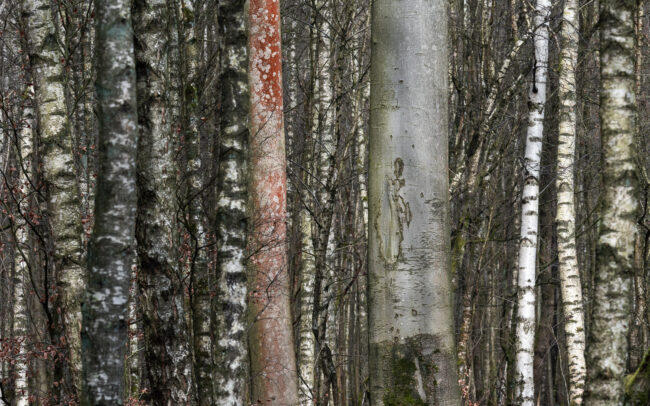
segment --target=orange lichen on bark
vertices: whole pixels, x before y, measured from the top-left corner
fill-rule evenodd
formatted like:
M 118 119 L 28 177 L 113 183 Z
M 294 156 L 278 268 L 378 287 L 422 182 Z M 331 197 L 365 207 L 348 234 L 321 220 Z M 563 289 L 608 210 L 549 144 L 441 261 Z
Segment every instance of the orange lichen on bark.
M 297 379 L 290 310 L 286 244 L 286 164 L 283 122 L 282 73 L 279 0 L 250 0 L 250 28 L 249 41 L 250 49 L 251 131 L 251 210 L 252 228 L 249 240 L 251 275 L 249 307 L 253 323 L 250 331 L 252 382 L 251 401 L 275 405 L 298 404 Z

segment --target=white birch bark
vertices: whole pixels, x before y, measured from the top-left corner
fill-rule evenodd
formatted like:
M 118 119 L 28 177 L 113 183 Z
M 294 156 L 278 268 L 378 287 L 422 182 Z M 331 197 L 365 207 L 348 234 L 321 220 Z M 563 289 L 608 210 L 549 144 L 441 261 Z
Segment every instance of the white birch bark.
M 13 317 L 14 317 L 13 336 L 18 345 L 14 369 L 15 375 L 15 406 L 28 406 L 29 400 L 28 379 L 27 375 L 28 367 L 28 359 L 25 351 L 28 327 L 27 300 L 27 294 L 29 283 L 29 272 L 27 263 L 30 251 L 29 242 L 29 231 L 26 219 L 31 208 L 30 203 L 29 191 L 31 187 L 31 173 L 33 154 L 33 141 L 34 113 L 32 105 L 34 91 L 33 86 L 28 86 L 25 92 L 26 98 L 24 106 L 18 152 L 19 152 L 20 176 L 19 180 L 21 193 L 19 207 L 21 219 L 15 232 L 16 242 L 18 255 L 13 286 L 14 290 Z
M 127 398 L 132 399 L 138 399 L 141 394 L 141 375 L 140 346 L 138 313 L 138 288 L 136 279 L 136 275 L 133 275 L 129 292 L 128 315 L 128 334 L 129 338 L 128 345 L 129 346 L 126 379 Z M 137 265 L 134 263 L 134 269 L 137 270 Z
M 247 215 L 247 182 L 250 130 L 250 91 L 248 79 L 249 61 L 246 3 L 242 0 L 220 1 L 219 10 L 219 31 L 221 35 L 222 63 L 220 75 L 221 95 L 220 151 L 221 155 L 217 177 L 218 192 L 217 201 L 217 298 L 215 358 L 216 404 L 227 406 L 242 406 L 246 401 L 246 382 L 248 367 L 248 352 L 246 338 L 246 300 L 248 293 L 246 270 L 247 257 L 246 246 L 246 236 L 249 225 Z
M 35 104 L 38 122 L 39 136 L 39 156 L 42 162 L 43 176 L 46 185 L 47 207 L 47 216 L 53 239 L 53 257 L 55 265 L 57 287 L 60 297 L 61 314 L 66 344 L 69 354 L 68 364 L 77 396 L 81 389 L 81 297 L 85 288 L 82 239 L 82 230 L 79 193 L 77 181 L 72 137 L 66 106 L 63 65 L 60 61 L 63 56 L 57 42 L 57 35 L 50 0 L 23 0 L 23 9 L 25 21 L 30 63 L 33 69 L 33 77 L 35 85 Z
M 15 375 L 14 385 L 15 389 L 15 406 L 28 406 L 28 401 L 29 395 L 27 373 L 28 368 L 27 355 L 25 351 L 27 335 L 27 312 L 25 291 L 28 284 L 27 280 L 28 276 L 26 260 L 21 254 L 16 268 L 13 286 L 14 292 L 13 315 L 14 319 L 13 334 L 13 338 L 16 342 L 14 371 Z M 21 224 L 16 232 L 16 239 L 18 244 L 24 248 L 28 242 L 28 235 L 25 224 Z M 23 250 L 25 254 L 29 250 Z
M 447 108 L 447 1 L 413 0 L 409 1 L 375 0 L 372 6 L 372 23 L 371 104 L 369 156 L 369 229 L 368 252 L 369 280 L 369 335 L 370 395 L 374 406 L 410 404 L 427 405 L 460 405 L 454 336 L 449 261 L 449 223 Z
M 300 401 L 302 406 L 309 406 L 313 405 L 314 393 L 315 355 L 315 339 L 312 322 L 312 315 L 314 280 L 315 272 L 314 253 L 312 241 L 312 219 L 310 215 L 306 210 L 302 210 L 301 217 L 302 246 L 301 257 L 300 282 L 300 315 L 299 348 L 298 354 L 300 375 L 299 379 Z
M 312 210 L 314 200 L 311 196 L 313 183 L 314 154 L 319 122 L 318 106 L 320 95 L 320 76 L 318 72 L 319 32 L 316 24 L 317 16 L 313 17 L 310 33 L 310 52 L 311 72 L 310 85 L 311 95 L 309 117 L 309 131 L 312 136 L 305 142 L 303 154 L 303 179 L 302 200 L 305 207 L 301 208 L 300 223 L 302 237 L 301 246 L 300 283 L 300 321 L 298 354 L 299 394 L 301 405 L 305 406 L 313 404 L 317 396 L 315 389 L 316 377 L 316 333 L 317 327 L 313 323 L 315 268 L 315 253 L 313 243 L 313 214 Z
M 534 385 L 533 372 L 535 333 L 535 310 L 536 296 L 535 291 L 537 252 L 539 196 L 539 178 L 543 133 L 543 126 L 546 91 L 548 55 L 548 19 L 552 2 L 548 0 L 537 0 L 534 21 L 535 30 L 534 37 L 535 61 L 533 82 L 529 92 L 529 100 L 531 107 L 529 113 L 524 164 L 524 185 L 522 197 L 522 203 L 517 304 L 518 302 L 516 337 L 516 394 L 517 404 L 524 406 L 534 406 Z
M 319 0 L 317 4 L 318 14 L 316 18 L 318 30 L 317 35 L 318 44 L 317 63 L 319 94 L 317 109 L 319 119 L 316 140 L 316 177 L 311 184 L 316 196 L 315 204 L 312 210 L 316 217 L 315 232 L 312 236 L 315 259 L 315 276 L 313 292 L 312 326 L 316 338 L 315 342 L 316 358 L 316 374 L 323 373 L 323 386 L 316 384 L 318 401 L 327 396 L 331 387 L 335 383 L 330 380 L 330 376 L 323 367 L 324 356 L 330 354 L 323 348 L 334 339 L 332 329 L 336 325 L 332 317 L 336 313 L 328 306 L 331 302 L 329 297 L 336 289 L 331 289 L 326 297 L 322 287 L 332 285 L 333 276 L 332 267 L 328 265 L 331 258 L 331 246 L 333 210 L 332 187 L 335 168 L 334 156 L 336 147 L 334 139 L 334 85 L 332 75 L 332 4 L 324 0 Z
M 99 167 L 95 200 L 95 220 L 88 250 L 88 287 L 82 311 L 83 315 L 82 347 L 83 357 L 83 388 L 82 405 L 123 405 L 125 360 L 127 347 L 128 293 L 135 246 L 136 192 L 136 159 L 137 123 L 136 78 L 131 19 L 131 2 L 127 0 L 95 0 L 97 79 L 95 85 L 97 97 L 97 111 L 99 134 L 98 156 Z
M 178 189 L 176 157 L 177 135 L 172 124 L 178 122 L 181 102 L 178 88 L 173 85 L 179 78 L 171 72 L 178 72 L 179 60 L 177 56 L 178 48 L 172 45 L 177 33 L 173 26 L 173 3 L 165 0 L 138 0 L 133 6 L 134 33 L 137 39 L 135 50 L 139 132 L 137 158 L 137 174 L 138 202 L 136 228 L 137 251 L 139 259 L 138 280 L 143 323 L 145 372 L 148 378 L 149 390 L 148 401 L 154 404 L 187 403 L 193 398 L 191 392 L 193 385 L 189 336 L 184 307 L 184 282 L 175 241 L 179 241 L 177 215 L 179 207 L 176 197 Z
M 370 85 L 362 76 L 364 54 L 366 53 L 366 36 L 364 35 L 354 39 L 355 48 L 359 54 L 352 57 L 352 64 L 354 83 L 357 87 L 354 106 L 354 114 L 357 151 L 356 164 L 357 180 L 359 184 L 359 198 L 361 202 L 364 236 L 367 237 L 368 217 L 367 167 L 367 152 L 368 140 L 366 123 L 365 108 L 370 97 Z
M 576 69 L 578 58 L 579 22 L 577 0 L 566 0 L 564 6 L 561 36 L 559 89 L 560 109 L 559 137 L 557 157 L 557 176 L 556 180 L 557 200 L 556 224 L 557 228 L 558 264 L 564 318 L 569 372 L 569 398 L 573 405 L 581 405 L 586 373 L 585 356 L 585 337 L 581 282 L 577 259 L 575 229 L 576 214 L 574 200 L 574 191 L 576 128 Z
M 636 236 L 639 210 L 639 185 L 637 155 L 634 135 L 637 117 L 635 75 L 634 1 L 626 0 L 600 1 L 600 118 L 603 168 L 602 172 L 603 186 L 601 197 L 599 238 L 597 243 L 593 303 L 587 350 L 587 362 L 589 366 L 585 394 L 585 404 L 596 406 L 615 406 L 624 404 L 624 381 L 627 370 L 627 359 L 629 352 L 628 336 L 633 318 L 633 307 L 634 244 Z

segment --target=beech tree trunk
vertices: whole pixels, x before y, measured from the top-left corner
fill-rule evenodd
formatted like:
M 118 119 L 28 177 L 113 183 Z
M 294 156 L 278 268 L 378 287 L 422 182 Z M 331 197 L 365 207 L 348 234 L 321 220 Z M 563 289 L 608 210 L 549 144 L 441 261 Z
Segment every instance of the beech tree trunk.
M 588 370 L 585 403 L 591 406 L 607 405 L 611 406 L 624 405 L 624 377 L 626 373 L 628 350 L 628 336 L 633 314 L 632 303 L 633 297 L 634 247 L 639 209 L 639 196 L 635 142 L 636 114 L 635 69 L 634 9 L 636 4 L 634 0 L 600 1 L 600 114 L 603 170 L 602 174 L 603 184 L 600 212 L 601 223 L 597 247 L 597 260 L 591 321 L 588 340 L 587 357 Z
M 251 367 L 251 403 L 259 402 L 277 405 L 293 405 L 298 403 L 298 388 L 290 306 L 290 295 L 286 241 L 286 164 L 283 122 L 282 73 L 280 34 L 280 6 L 278 0 L 251 0 L 249 7 L 249 46 L 250 54 L 249 75 L 251 115 L 250 217 L 252 222 L 248 242 L 250 257 L 250 279 L 249 311 L 252 325 L 249 331 L 249 340 Z
M 369 351 L 370 393 L 372 405 L 384 406 L 411 403 L 425 405 L 460 405 L 450 281 L 447 139 L 447 24 L 446 1 L 416 0 L 412 1 L 376 0 L 372 6 L 372 22 L 371 105 L 369 153 L 369 238 L 368 242 L 369 290 Z
M 88 250 L 88 265 L 89 269 L 88 288 L 83 308 L 83 358 L 84 393 L 82 405 L 123 405 L 125 352 L 127 348 L 128 292 L 135 245 L 136 189 L 136 160 L 137 114 L 135 65 L 130 0 L 95 0 L 97 71 L 96 87 L 99 136 L 98 152 L 99 164 L 95 202 L 95 222 Z
M 517 297 L 516 358 L 515 374 L 517 403 L 523 406 L 534 406 L 534 352 L 536 324 L 536 296 L 535 287 L 536 277 L 539 210 L 539 179 L 544 125 L 543 127 L 546 98 L 548 59 L 548 21 L 551 5 L 550 0 L 537 0 L 536 5 L 534 23 L 535 31 L 534 35 L 535 63 L 529 97 L 530 106 L 524 163 L 524 184 L 522 198 L 522 206 L 519 253 L 518 292 Z

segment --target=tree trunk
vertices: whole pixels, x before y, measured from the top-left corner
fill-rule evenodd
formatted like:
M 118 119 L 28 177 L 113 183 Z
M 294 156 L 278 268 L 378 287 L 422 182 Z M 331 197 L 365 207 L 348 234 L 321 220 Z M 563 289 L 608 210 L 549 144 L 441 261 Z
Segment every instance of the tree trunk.
M 130 0 L 97 0 L 95 13 L 97 38 L 96 43 L 97 78 L 96 83 L 99 138 L 99 165 L 95 203 L 95 222 L 88 250 L 88 263 L 89 271 L 88 288 L 83 308 L 83 358 L 84 392 L 83 405 L 122 405 L 125 391 L 123 378 L 125 353 L 127 345 L 128 295 L 130 276 L 130 267 L 133 262 L 135 239 L 134 233 L 136 212 L 136 149 L 137 129 L 135 69 Z
M 449 229 L 447 149 L 447 24 L 446 2 L 418 0 L 411 1 L 376 0 L 372 6 L 372 48 L 369 186 L 369 293 L 370 391 L 372 405 L 416 404 L 429 405 L 460 405 L 459 396 L 449 268 Z
M 34 90 L 32 86 L 27 86 L 25 92 L 26 98 L 22 113 L 22 123 L 23 127 L 19 133 L 20 139 L 16 149 L 18 162 L 20 169 L 19 187 L 21 192 L 19 209 L 21 221 L 17 225 L 15 232 L 16 255 L 13 285 L 13 338 L 17 347 L 14 351 L 16 361 L 14 365 L 15 380 L 14 394 L 16 406 L 25 406 L 29 404 L 28 372 L 29 360 L 27 353 L 28 320 L 27 297 L 31 280 L 28 262 L 30 257 L 30 237 L 28 220 L 32 208 L 30 204 L 31 199 L 30 194 L 32 178 L 33 143 L 34 113 L 32 105 Z
M 249 241 L 251 286 L 249 309 L 252 324 L 249 333 L 252 385 L 250 403 L 258 402 L 279 405 L 292 405 L 298 403 L 298 389 L 290 307 L 290 293 L 286 245 L 286 163 L 283 124 L 282 76 L 280 33 L 280 11 L 279 2 L 275 0 L 251 0 L 250 5 L 249 37 L 250 55 L 249 75 L 251 94 L 251 147 L 250 190 L 251 230 Z
M 586 373 L 586 369 L 584 353 L 585 349 L 584 315 L 582 303 L 582 294 L 581 281 L 577 258 L 575 230 L 576 215 L 574 200 L 575 189 L 574 185 L 575 167 L 576 123 L 576 68 L 578 60 L 579 21 L 577 0 L 566 0 L 564 5 L 561 35 L 559 90 L 560 108 L 559 139 L 557 157 L 557 175 L 556 179 L 557 205 L 556 224 L 557 228 L 558 264 L 566 340 L 569 371 L 569 398 L 573 405 L 581 405 Z
M 222 54 L 220 80 L 221 91 L 220 156 L 217 180 L 218 193 L 217 200 L 217 295 L 217 337 L 215 355 L 216 362 L 217 404 L 228 406 L 244 405 L 247 399 L 248 350 L 246 340 L 246 300 L 248 295 L 246 272 L 246 235 L 248 224 L 246 208 L 247 200 L 247 171 L 248 165 L 250 97 L 248 78 L 248 50 L 245 1 L 241 0 L 221 1 L 219 8 L 219 26 L 221 37 Z
M 30 63 L 32 68 L 35 87 L 35 102 L 39 133 L 39 155 L 42 162 L 43 173 L 46 189 L 48 219 L 53 242 L 52 251 L 56 273 L 57 289 L 60 296 L 61 313 L 65 338 L 69 359 L 68 364 L 77 397 L 81 391 L 81 342 L 80 338 L 81 316 L 81 297 L 85 288 L 83 258 L 83 249 L 81 243 L 82 229 L 79 194 L 73 152 L 73 144 L 66 106 L 63 65 L 60 59 L 64 56 L 60 51 L 51 8 L 50 0 L 23 0 L 23 11 L 26 24 Z
M 628 337 L 633 311 L 632 307 L 634 264 L 634 246 L 639 208 L 637 168 L 635 141 L 636 116 L 635 74 L 634 0 L 600 1 L 600 111 L 603 170 L 600 214 L 601 220 L 597 251 L 597 263 L 594 284 L 593 310 L 587 350 L 588 370 L 585 403 L 592 405 L 622 405 L 624 392 L 623 381 L 626 371 L 628 351 Z
M 178 61 L 169 56 L 173 51 L 170 44 L 173 10 L 173 3 L 168 5 L 166 0 L 136 0 L 133 5 L 134 34 L 137 39 L 135 50 L 137 77 L 138 119 L 139 129 L 137 163 L 138 208 L 136 226 L 137 248 L 140 266 L 138 277 L 142 314 L 145 350 L 145 368 L 150 388 L 148 399 L 155 404 L 185 404 L 191 400 L 192 374 L 188 332 L 184 308 L 184 288 L 182 271 L 179 267 L 178 247 L 177 198 L 177 166 L 175 160 L 177 149 L 177 134 L 172 127 L 177 124 L 178 117 L 173 114 L 179 110 L 180 98 L 176 90 L 171 88 L 172 78 L 170 72 Z
M 319 382 L 316 363 L 316 333 L 318 321 L 313 322 L 314 304 L 314 287 L 316 275 L 315 266 L 315 253 L 313 244 L 314 222 L 312 187 L 315 183 L 313 174 L 315 169 L 314 159 L 319 120 L 320 77 L 318 66 L 318 56 L 320 51 L 317 20 L 318 16 L 316 10 L 312 10 L 312 17 L 310 31 L 309 53 L 310 67 L 309 98 L 305 104 L 305 113 L 308 117 L 306 136 L 303 142 L 301 179 L 302 183 L 301 196 L 302 204 L 299 215 L 301 242 L 300 271 L 299 277 L 300 291 L 299 299 L 300 303 L 300 315 L 297 353 L 299 378 L 299 393 L 301 405 L 308 406 L 315 404 L 318 398 L 317 382 Z
M 548 21 L 551 5 L 549 0 L 537 0 L 536 5 L 534 24 L 536 28 L 534 37 L 535 57 L 534 76 L 529 95 L 530 110 L 524 164 L 524 185 L 522 199 L 517 303 L 516 359 L 517 402 L 523 406 L 534 406 L 534 384 L 533 373 L 534 367 L 535 319 L 535 310 L 536 296 L 535 291 L 537 252 L 539 196 L 539 178 L 543 133 L 543 125 L 546 96 L 548 53 Z
M 315 386 L 315 362 L 316 358 L 315 347 L 315 338 L 312 327 L 312 317 L 314 280 L 315 274 L 314 253 L 312 239 L 313 220 L 307 210 L 303 209 L 300 216 L 302 241 L 300 271 L 300 317 L 298 358 L 299 362 L 299 376 L 301 406 L 312 406 L 316 397 Z M 305 197 L 309 193 L 304 193 Z M 304 183 L 308 185 L 312 183 Z

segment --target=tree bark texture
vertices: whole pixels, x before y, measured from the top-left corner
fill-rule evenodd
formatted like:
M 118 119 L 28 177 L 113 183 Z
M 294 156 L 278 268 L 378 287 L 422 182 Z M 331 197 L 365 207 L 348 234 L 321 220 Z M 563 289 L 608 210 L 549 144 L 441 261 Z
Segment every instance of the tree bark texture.
M 251 401 L 279 405 L 292 405 L 298 403 L 298 388 L 290 306 L 290 294 L 286 245 L 286 164 L 283 122 L 282 78 L 280 32 L 280 5 L 278 0 L 251 0 L 249 7 L 249 81 L 251 97 L 251 133 L 250 198 L 251 222 L 249 243 L 251 289 L 248 306 L 252 324 L 249 335 L 252 382 Z
M 89 246 L 88 263 L 89 271 L 88 288 L 82 310 L 83 314 L 82 350 L 83 356 L 84 396 L 82 403 L 88 405 L 122 405 L 125 391 L 124 384 L 124 362 L 127 345 L 128 294 L 130 282 L 130 268 L 133 262 L 135 246 L 136 190 L 136 151 L 137 127 L 136 78 L 130 0 L 97 0 L 95 4 L 97 68 L 96 90 L 99 135 L 98 152 L 99 165 L 95 203 L 95 222 Z
M 624 401 L 624 379 L 627 363 L 629 330 L 632 322 L 633 308 L 634 245 L 639 211 L 638 169 L 634 134 L 637 120 L 635 82 L 635 47 L 633 14 L 636 4 L 634 0 L 600 1 L 600 115 L 603 170 L 602 174 L 603 188 L 601 196 L 600 221 L 591 323 L 588 339 L 587 358 L 588 369 L 585 403 L 589 405 L 622 405 Z
M 69 354 L 68 364 L 77 396 L 81 391 L 81 300 L 85 287 L 84 257 L 81 237 L 82 229 L 79 192 L 75 168 L 75 160 L 73 154 L 73 140 L 66 105 L 64 74 L 62 60 L 63 56 L 58 41 L 50 0 L 23 0 L 23 16 L 26 26 L 30 64 L 34 81 L 36 116 L 38 121 L 39 143 L 39 156 L 42 163 L 43 173 L 46 188 L 47 214 L 52 240 L 52 253 L 56 275 L 57 288 L 59 292 L 64 334 Z
M 218 289 L 216 299 L 217 339 L 215 347 L 217 393 L 216 398 L 217 404 L 228 406 L 243 406 L 247 400 L 248 349 L 246 339 L 247 322 L 246 317 L 247 284 L 246 269 L 247 254 L 246 250 L 248 181 L 248 170 L 250 99 L 248 76 L 249 67 L 247 14 L 244 0 L 221 1 L 219 8 L 219 28 L 221 36 L 222 56 L 220 78 L 222 111 L 220 125 L 220 158 L 217 176 L 217 283 Z
M 585 355 L 585 329 L 582 290 L 576 247 L 576 213 L 574 200 L 575 194 L 574 180 L 575 176 L 576 118 L 576 68 L 578 61 L 579 22 L 577 0 L 565 0 L 561 32 L 560 69 L 559 86 L 560 108 L 559 138 L 557 158 L 557 176 L 556 180 L 557 202 L 556 224 L 557 228 L 558 262 L 568 361 L 569 367 L 569 400 L 575 405 L 581 405 L 583 395 L 586 372 Z
M 174 67 L 169 64 L 176 62 L 169 56 L 172 51 L 169 30 L 174 29 L 172 18 L 174 4 L 165 0 L 136 0 L 133 4 L 133 19 L 134 23 L 139 135 L 138 139 L 137 172 L 138 206 L 136 225 L 137 250 L 139 259 L 138 280 L 144 337 L 145 370 L 150 388 L 149 401 L 155 404 L 186 404 L 191 400 L 192 380 L 192 369 L 189 345 L 189 332 L 185 317 L 183 276 L 179 265 L 178 234 L 177 166 L 175 161 L 178 145 L 175 130 L 174 103 L 179 104 L 180 100 L 177 90 L 170 87 L 173 79 L 169 74 Z
M 369 161 L 369 238 L 368 242 L 369 290 L 369 348 L 370 392 L 372 405 L 460 405 L 454 336 L 450 273 L 447 144 L 447 11 L 445 1 L 375 0 L 372 6 L 372 44 Z
M 536 295 L 535 291 L 539 218 L 539 176 L 540 172 L 546 96 L 548 61 L 548 21 L 551 5 L 550 0 L 537 0 L 534 21 L 534 60 L 533 79 L 529 93 L 529 112 L 524 163 L 524 184 L 523 188 L 519 253 L 518 289 L 517 298 L 516 357 L 515 373 L 517 402 L 523 406 L 534 406 L 534 353 L 536 324 Z

